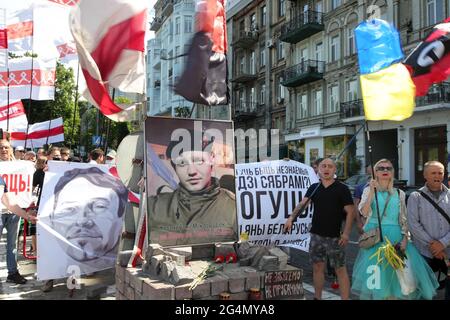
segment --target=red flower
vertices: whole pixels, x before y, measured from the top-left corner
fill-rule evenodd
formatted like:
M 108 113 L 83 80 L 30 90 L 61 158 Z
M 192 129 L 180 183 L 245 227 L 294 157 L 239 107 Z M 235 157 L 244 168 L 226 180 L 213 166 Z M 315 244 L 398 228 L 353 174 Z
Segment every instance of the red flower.
M 237 255 L 234 253 L 229 253 L 226 257 L 226 262 L 229 263 L 236 263 L 237 261 Z
M 216 255 L 214 259 L 215 263 L 222 263 L 226 260 L 225 259 L 223 255 L 218 255 L 217 257 Z

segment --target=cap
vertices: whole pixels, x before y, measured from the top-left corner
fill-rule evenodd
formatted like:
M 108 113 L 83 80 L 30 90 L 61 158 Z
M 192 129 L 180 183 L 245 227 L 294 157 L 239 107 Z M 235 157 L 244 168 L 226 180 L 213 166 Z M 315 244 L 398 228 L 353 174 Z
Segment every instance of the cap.
M 15 150 L 18 151 L 24 151 L 25 150 L 23 146 L 17 146 Z
M 117 154 L 115 150 L 111 150 L 107 153 L 106 157 L 112 158 L 115 159 Z

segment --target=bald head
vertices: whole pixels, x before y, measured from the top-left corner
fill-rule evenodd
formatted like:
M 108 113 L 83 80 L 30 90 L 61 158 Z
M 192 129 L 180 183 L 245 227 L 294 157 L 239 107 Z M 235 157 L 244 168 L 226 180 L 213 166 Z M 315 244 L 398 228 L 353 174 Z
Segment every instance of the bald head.
M 430 161 L 426 163 L 425 162 L 424 168 L 424 172 L 423 172 L 427 187 L 432 191 L 438 191 L 442 189 L 442 183 L 444 179 L 444 175 L 445 169 L 443 164 L 438 161 Z
M 333 180 L 336 172 L 336 166 L 335 162 L 331 159 L 329 158 L 325 158 L 320 162 L 319 167 L 319 173 L 322 180 Z

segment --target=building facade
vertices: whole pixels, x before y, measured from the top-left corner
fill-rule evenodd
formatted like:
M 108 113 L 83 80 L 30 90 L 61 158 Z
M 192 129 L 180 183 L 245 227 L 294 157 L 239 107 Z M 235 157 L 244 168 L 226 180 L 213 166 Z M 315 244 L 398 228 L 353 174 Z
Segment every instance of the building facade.
M 373 16 L 389 21 L 399 30 L 405 55 L 409 54 L 427 34 L 433 25 L 450 15 L 450 1 L 430 0 L 380 0 L 374 1 L 352 0 L 297 1 L 287 1 L 287 21 L 282 27 L 279 39 L 286 43 L 286 69 L 282 77 L 282 85 L 287 88 L 286 131 L 285 139 L 288 144 L 290 157 L 310 165 L 317 158 L 327 156 L 337 156 L 351 138 L 364 123 L 364 116 L 359 79 L 355 42 L 353 30 L 362 21 Z M 420 185 L 423 181 L 423 164 L 429 160 L 438 160 L 447 165 L 450 136 L 450 86 L 446 83 L 433 86 L 426 97 L 418 98 L 414 114 L 411 118 L 401 122 L 383 121 L 370 121 L 371 140 L 374 161 L 383 158 L 388 158 L 394 163 L 397 179 L 406 180 L 409 185 Z M 339 176 L 343 178 L 363 171 L 364 165 L 368 163 L 367 146 L 363 130 L 356 136 L 356 143 L 351 146 L 339 163 Z
M 180 76 L 183 70 L 186 61 L 186 57 L 181 55 L 187 52 L 188 47 L 194 33 L 195 5 L 195 0 L 158 0 L 154 5 L 155 16 L 150 23 L 150 30 L 155 32 L 155 38 L 149 40 L 147 47 L 147 94 L 149 102 L 148 107 L 148 115 L 175 116 L 182 114 L 190 113 L 193 104 L 173 92 L 173 88 Z

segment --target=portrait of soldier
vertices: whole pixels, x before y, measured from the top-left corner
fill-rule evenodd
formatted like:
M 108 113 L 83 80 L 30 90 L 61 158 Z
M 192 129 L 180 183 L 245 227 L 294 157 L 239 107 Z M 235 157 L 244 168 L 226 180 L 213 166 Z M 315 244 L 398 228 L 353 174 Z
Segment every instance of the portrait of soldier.
M 191 130 L 186 130 L 187 134 L 178 140 L 170 141 L 165 152 L 165 156 L 169 161 L 179 180 L 177 188 L 172 192 L 162 192 L 148 198 L 149 221 L 148 225 L 151 242 L 159 243 L 163 245 L 180 245 L 232 241 L 236 240 L 237 228 L 235 197 L 234 193 L 220 186 L 218 178 L 214 176 L 215 164 L 215 155 L 214 151 L 215 137 L 202 132 L 195 132 Z

